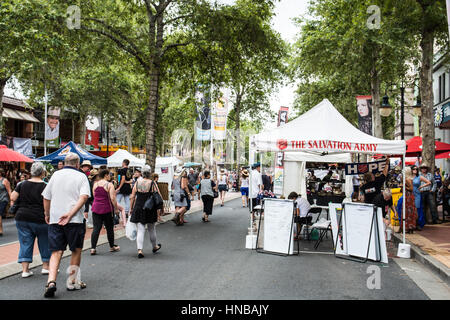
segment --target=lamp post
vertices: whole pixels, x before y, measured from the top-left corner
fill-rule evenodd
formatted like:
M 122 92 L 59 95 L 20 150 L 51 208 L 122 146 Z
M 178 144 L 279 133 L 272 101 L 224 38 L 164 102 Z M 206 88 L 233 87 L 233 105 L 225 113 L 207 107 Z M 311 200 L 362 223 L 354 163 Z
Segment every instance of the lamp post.
M 401 98 L 400 105 L 401 103 L 400 118 L 401 140 L 404 140 L 404 129 L 405 125 L 404 120 L 404 112 L 405 104 L 404 97 L 405 89 L 404 85 L 403 80 L 400 88 Z M 392 107 L 389 103 L 387 93 L 385 93 L 385 95 L 382 99 L 382 104 L 380 107 L 380 115 L 386 117 L 387 117 L 391 114 L 392 108 Z M 416 116 L 420 116 L 421 114 L 421 105 L 420 92 L 417 98 L 417 100 L 416 105 L 412 106 L 408 106 L 413 108 L 413 111 Z

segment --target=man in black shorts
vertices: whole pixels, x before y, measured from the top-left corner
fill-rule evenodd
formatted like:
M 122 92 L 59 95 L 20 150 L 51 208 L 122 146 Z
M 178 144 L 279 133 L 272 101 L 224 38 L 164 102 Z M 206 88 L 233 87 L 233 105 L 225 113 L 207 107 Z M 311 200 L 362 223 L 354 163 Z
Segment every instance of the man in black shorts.
M 81 256 L 86 228 L 83 214 L 85 201 L 86 202 L 91 194 L 89 181 L 85 174 L 79 171 L 80 161 L 79 156 L 74 153 L 67 153 L 65 160 L 65 167 L 55 172 L 43 192 L 45 221 L 49 224 L 48 233 L 49 249 L 52 253 L 49 264 L 49 274 L 44 296 L 47 297 L 53 297 L 56 290 L 56 281 L 58 270 L 63 253 L 68 246 L 72 252 L 69 270 L 69 278 L 66 284 L 69 291 L 85 288 L 86 284 L 80 280 L 80 270 Z

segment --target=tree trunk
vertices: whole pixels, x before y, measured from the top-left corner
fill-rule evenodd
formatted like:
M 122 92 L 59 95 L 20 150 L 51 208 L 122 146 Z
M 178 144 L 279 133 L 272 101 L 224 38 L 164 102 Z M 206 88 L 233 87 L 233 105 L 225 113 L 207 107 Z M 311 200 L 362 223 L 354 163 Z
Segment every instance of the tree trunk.
M 4 134 L 3 129 L 4 131 L 4 120 L 2 115 L 3 113 L 3 105 L 2 101 L 4 93 L 4 89 L 8 80 L 8 78 L 1 78 L 0 81 L 0 135 L 2 135 Z
M 378 54 L 375 48 L 373 55 L 372 67 L 371 78 L 371 84 L 372 106 L 372 115 L 373 135 L 379 138 L 383 138 L 383 134 L 381 118 L 380 113 L 380 79 L 378 71 L 376 67 L 377 58 Z
M 422 153 L 422 161 L 430 166 L 432 172 L 434 172 L 435 164 L 435 131 L 434 124 L 433 101 L 432 79 L 433 51 L 434 36 L 431 30 L 423 29 L 420 46 L 422 51 L 422 57 L 420 75 L 420 82 L 421 98 L 422 105 L 421 109 L 422 113 L 421 123 L 422 141 L 423 148 Z
M 86 145 L 85 147 L 86 128 L 86 122 L 87 116 L 85 115 L 80 115 L 80 144 L 83 149 L 85 149 Z
M 152 54 L 150 64 L 150 86 L 149 103 L 147 108 L 146 121 L 146 162 L 151 168 L 151 170 L 155 170 L 156 154 L 156 116 L 159 100 L 160 69 L 160 56 L 163 44 L 163 12 L 155 19 L 151 18 L 150 25 L 150 47 Z M 155 26 L 156 28 L 156 39 L 155 36 Z M 152 43 L 152 39 L 157 41 Z
M 128 113 L 128 122 L 126 126 L 126 130 L 128 150 L 131 154 L 132 152 L 132 139 L 133 129 L 133 125 L 132 120 L 133 122 L 132 116 L 132 112 L 131 109 Z

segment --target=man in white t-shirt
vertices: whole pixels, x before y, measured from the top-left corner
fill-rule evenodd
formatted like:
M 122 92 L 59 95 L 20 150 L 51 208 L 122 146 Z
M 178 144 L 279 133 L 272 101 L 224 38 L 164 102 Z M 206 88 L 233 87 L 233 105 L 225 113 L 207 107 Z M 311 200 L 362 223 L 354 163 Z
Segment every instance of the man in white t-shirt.
M 260 173 L 261 168 L 260 163 L 257 163 L 253 165 L 253 169 L 251 173 L 250 180 L 251 189 L 250 190 L 250 196 L 252 207 L 251 205 L 253 221 L 254 219 L 254 211 L 255 213 L 254 207 L 259 204 L 257 197 L 260 192 L 263 191 L 263 185 L 261 171 Z
M 49 249 L 52 253 L 49 265 L 49 274 L 44 296 L 47 297 L 53 297 L 56 290 L 56 280 L 61 258 L 68 245 L 72 252 L 70 264 L 70 273 L 66 288 L 70 291 L 80 289 L 86 286 L 79 278 L 79 270 L 81 259 L 81 255 L 86 228 L 83 214 L 85 201 L 86 202 L 91 194 L 89 181 L 85 174 L 79 171 L 80 159 L 78 155 L 74 153 L 68 153 L 64 161 L 65 167 L 55 172 L 43 192 L 45 220 L 49 224 L 48 233 Z
M 295 192 L 291 192 L 288 197 L 289 200 L 293 200 L 295 204 L 295 218 L 294 220 L 296 223 L 294 230 L 294 239 L 297 240 L 298 235 L 301 231 L 302 225 L 311 222 L 312 218 L 312 216 L 307 216 L 311 208 L 311 206 L 307 200 L 307 199 L 301 197 L 301 195 L 300 195 Z

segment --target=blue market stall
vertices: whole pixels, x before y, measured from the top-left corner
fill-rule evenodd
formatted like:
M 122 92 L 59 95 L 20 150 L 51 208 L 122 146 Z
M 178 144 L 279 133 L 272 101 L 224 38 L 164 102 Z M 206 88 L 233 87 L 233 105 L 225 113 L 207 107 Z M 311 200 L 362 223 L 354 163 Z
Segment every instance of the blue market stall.
M 92 154 L 83 149 L 79 146 L 74 143 L 75 142 L 70 141 L 70 142 L 60 149 L 46 156 L 41 157 L 35 160 L 40 161 L 51 162 L 52 165 L 56 165 L 60 161 L 64 161 L 66 155 L 70 152 L 78 154 L 80 158 L 80 163 L 86 160 L 91 161 L 92 165 L 107 165 L 107 159 Z

